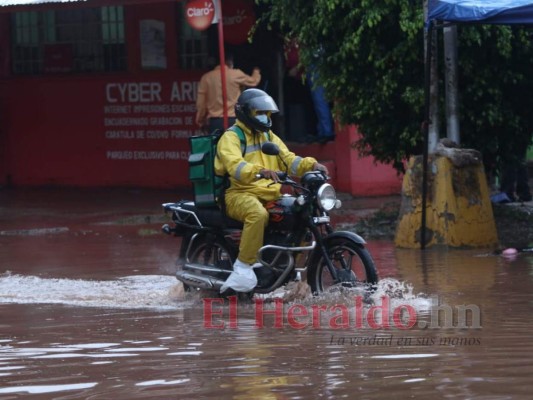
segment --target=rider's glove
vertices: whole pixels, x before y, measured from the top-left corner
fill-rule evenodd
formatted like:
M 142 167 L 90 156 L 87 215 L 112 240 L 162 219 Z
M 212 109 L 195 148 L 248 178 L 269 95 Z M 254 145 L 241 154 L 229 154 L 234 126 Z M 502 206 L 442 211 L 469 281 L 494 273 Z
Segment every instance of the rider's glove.
M 327 175 L 329 175 L 328 170 L 326 166 L 317 162 L 315 162 L 313 166 L 313 170 L 317 171 L 316 170 L 324 172 Z
M 277 172 L 267 169 L 263 169 L 259 171 L 261 175 L 262 176 L 266 179 L 270 179 L 277 183 L 277 182 L 281 181 L 276 173 Z

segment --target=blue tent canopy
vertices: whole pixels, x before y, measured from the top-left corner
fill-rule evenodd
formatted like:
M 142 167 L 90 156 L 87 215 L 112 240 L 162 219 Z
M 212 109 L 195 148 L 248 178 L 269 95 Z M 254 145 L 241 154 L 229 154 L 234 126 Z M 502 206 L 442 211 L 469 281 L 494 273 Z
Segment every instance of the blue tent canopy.
M 454 22 L 477 22 L 491 24 L 533 24 L 533 0 L 433 0 L 429 0 L 428 21 L 435 20 Z

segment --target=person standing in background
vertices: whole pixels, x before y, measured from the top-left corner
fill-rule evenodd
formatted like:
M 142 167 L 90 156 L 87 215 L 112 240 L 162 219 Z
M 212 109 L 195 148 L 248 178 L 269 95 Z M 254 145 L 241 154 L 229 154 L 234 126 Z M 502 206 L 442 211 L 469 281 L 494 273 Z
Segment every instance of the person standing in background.
M 325 91 L 323 86 L 316 84 L 317 72 L 315 67 L 312 65 L 307 68 L 305 75 L 305 81 L 312 99 L 313 106 L 317 119 L 317 124 L 316 128 L 317 136 L 314 140 L 309 140 L 310 142 L 315 141 L 324 144 L 335 139 L 334 125 L 330 107 L 325 95 Z M 285 50 L 286 66 L 289 76 L 301 80 L 303 73 L 299 60 L 299 43 L 294 39 L 289 39 L 285 44 Z
M 522 202 L 528 202 L 532 200 L 532 196 L 529 184 L 529 180 L 527 162 L 527 148 L 524 148 L 518 158 L 514 158 L 505 162 L 503 166 L 501 185 L 501 191 L 505 193 L 511 202 L 519 201 Z
M 311 66 L 308 70 L 306 82 L 310 90 L 316 115 L 318 120 L 317 125 L 318 142 L 324 144 L 335 139 L 334 126 L 330 107 L 325 95 L 325 90 L 323 86 L 316 84 L 317 73 L 315 67 Z
M 217 129 L 228 129 L 224 125 L 223 117 L 224 113 L 220 65 L 217 65 L 214 69 L 204 74 L 201 78 L 198 88 L 196 104 L 197 110 L 195 122 L 200 128 L 205 129 L 210 133 Z M 234 62 L 232 54 L 227 54 L 225 60 L 226 88 L 227 100 L 226 104 L 228 116 L 228 121 L 229 127 L 235 123 L 235 106 L 242 90 L 248 87 L 255 87 L 261 82 L 261 76 L 259 68 L 254 68 L 252 76 L 245 74 L 242 70 L 234 68 Z

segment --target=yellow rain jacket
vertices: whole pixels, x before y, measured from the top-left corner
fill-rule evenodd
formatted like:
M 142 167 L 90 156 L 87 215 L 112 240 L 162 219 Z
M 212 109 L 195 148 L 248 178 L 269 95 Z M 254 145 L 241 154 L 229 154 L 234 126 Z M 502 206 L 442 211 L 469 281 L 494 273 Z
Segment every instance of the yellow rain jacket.
M 244 223 L 239 249 L 238 260 L 251 265 L 257 261 L 257 252 L 263 244 L 264 230 L 268 224 L 269 216 L 264 204 L 280 197 L 280 184 L 273 184 L 271 179 L 257 179 L 256 175 L 263 169 L 268 169 L 274 171 L 287 171 L 291 175 L 301 176 L 312 168 L 316 160 L 311 157 L 302 158 L 289 151 L 281 139 L 272 132 L 255 134 L 238 120 L 236 124 L 244 132 L 246 140 L 246 151 L 243 159 L 240 139 L 238 134 L 232 131 L 226 131 L 219 140 L 215 160 L 215 171 L 218 175 L 222 176 L 228 173 L 230 177 L 230 186 L 226 191 L 225 197 L 226 211 L 228 216 Z M 280 149 L 280 156 L 269 156 L 261 152 L 261 145 L 269 140 L 277 144 Z
M 310 157 L 302 158 L 291 152 L 279 137 L 272 132 L 255 134 L 241 122 L 237 121 L 236 125 L 244 132 L 246 140 L 246 151 L 243 159 L 241 148 L 241 143 L 237 133 L 228 130 L 220 139 L 217 146 L 217 154 L 215 160 L 215 171 L 217 175 L 222 176 L 228 172 L 231 184 L 226 193 L 244 192 L 253 194 L 263 201 L 276 200 L 280 195 L 281 184 L 269 185 L 273 182 L 268 179 L 257 179 L 256 176 L 263 168 L 275 171 L 287 171 L 289 175 L 300 176 L 311 170 L 317 159 Z M 267 155 L 261 152 L 261 145 L 269 140 L 278 145 L 280 149 L 280 157 Z M 286 167 L 280 159 L 285 162 Z

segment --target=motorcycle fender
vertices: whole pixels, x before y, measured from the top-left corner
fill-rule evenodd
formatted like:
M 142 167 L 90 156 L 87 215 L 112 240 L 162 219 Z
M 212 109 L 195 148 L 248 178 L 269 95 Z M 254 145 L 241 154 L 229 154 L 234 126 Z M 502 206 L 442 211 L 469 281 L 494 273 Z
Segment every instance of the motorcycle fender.
M 350 241 L 354 242 L 362 246 L 363 246 L 367 243 L 363 238 L 355 233 L 348 231 L 336 231 L 323 238 L 323 242 L 326 247 L 330 241 L 334 239 L 341 238 Z M 322 254 L 321 250 L 318 245 L 313 251 L 309 259 L 310 261 L 309 266 L 313 266 L 317 263 L 319 259 Z
M 357 243 L 362 245 L 366 244 L 366 241 L 360 236 L 353 232 L 347 231 L 337 231 L 333 233 L 324 238 L 325 242 L 329 241 L 329 239 L 338 238 L 344 238 L 348 240 L 351 240 Z
M 207 242 L 206 235 L 209 234 L 205 232 L 198 233 L 200 232 L 195 233 L 193 232 L 185 237 L 184 238 L 181 247 L 181 251 L 184 257 L 188 259 L 190 255 L 190 251 L 202 243 Z M 230 250 L 232 258 L 234 259 L 237 257 L 238 249 L 237 247 L 235 252 L 233 252 L 234 246 L 232 243 L 227 241 L 225 237 L 220 234 L 222 232 L 210 232 L 217 237 L 211 239 L 212 242 L 218 242 L 224 245 L 226 249 Z

